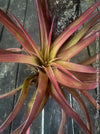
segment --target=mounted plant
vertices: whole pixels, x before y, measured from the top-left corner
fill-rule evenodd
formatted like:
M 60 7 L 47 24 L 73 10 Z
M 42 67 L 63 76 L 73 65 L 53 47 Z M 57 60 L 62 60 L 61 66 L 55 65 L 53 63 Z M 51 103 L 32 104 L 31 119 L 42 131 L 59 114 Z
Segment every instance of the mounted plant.
M 40 37 L 41 43 L 39 48 L 20 23 L 13 15 L 14 14 L 9 13 L 14 19 L 18 25 L 17 25 L 0 9 L 0 21 L 15 37 L 19 41 L 23 48 L 23 49 L 18 48 L 0 49 L 0 62 L 10 62 L 27 64 L 34 71 L 33 75 L 26 77 L 23 83 L 20 87 L 0 96 L 0 99 L 11 96 L 15 94 L 20 90 L 20 95 L 16 104 L 12 112 L 1 126 L 0 129 L 0 133 L 11 123 L 16 116 L 23 105 L 26 99 L 30 85 L 34 84 L 36 91 L 33 90 L 33 96 L 30 100 L 27 108 L 25 121 L 14 131 L 10 134 L 21 134 L 30 133 L 30 127 L 32 123 L 37 117 L 43 109 L 49 98 L 49 96 L 53 97 L 60 106 L 62 110 L 62 119 L 58 134 L 64 134 L 64 126 L 66 122 L 67 116 L 69 116 L 83 129 L 86 134 L 92 134 L 92 129 L 91 122 L 87 108 L 83 100 L 78 91 L 79 90 L 82 95 L 95 107 L 98 105 L 98 110 L 100 110 L 100 106 L 88 92 L 90 90 L 97 88 L 96 74 L 97 70 L 89 65 L 96 61 L 96 55 L 78 64 L 70 62 L 69 60 L 76 55 L 81 51 L 88 46 L 100 36 L 100 12 L 98 11 L 94 12 L 99 5 L 100 7 L 100 0 L 99 0 L 93 5 L 89 8 L 77 19 L 64 30 L 55 41 L 52 42 L 52 34 L 54 21 L 54 17 L 51 24 L 48 9 L 47 0 L 36 0 L 36 3 L 39 23 L 40 33 Z M 67 91 L 73 96 L 80 106 L 85 118 L 86 123 L 81 119 L 78 113 L 67 103 L 63 88 Z M 74 36 L 70 37 L 84 23 L 84 27 L 79 30 Z M 100 60 L 100 52 L 98 56 Z M 25 53 L 19 53 L 23 51 Z

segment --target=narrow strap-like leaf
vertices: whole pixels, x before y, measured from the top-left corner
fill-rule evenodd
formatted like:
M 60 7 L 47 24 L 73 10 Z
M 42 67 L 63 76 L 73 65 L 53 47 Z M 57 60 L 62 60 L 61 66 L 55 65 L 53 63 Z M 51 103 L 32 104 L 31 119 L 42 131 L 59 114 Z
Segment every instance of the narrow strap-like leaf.
M 81 110 L 82 110 L 87 123 L 87 125 L 89 128 L 89 129 L 91 132 L 92 134 L 92 126 L 89 114 L 88 110 L 82 98 L 79 94 L 75 89 L 65 87 L 66 90 L 73 96 L 80 106 Z
M 91 27 L 93 27 L 95 23 L 100 17 L 100 12 L 98 12 L 93 16 L 95 17 L 91 17 L 93 18 L 86 24 L 85 24 L 83 28 L 77 32 L 78 33 L 74 35 L 68 43 L 64 45 L 63 50 L 67 49 L 72 46 L 76 44 L 88 31 L 90 28 L 92 31 Z M 98 27 L 99 27 L 99 26 L 98 25 Z M 62 49 L 61 48 L 61 50 L 62 50 Z M 60 50 L 60 52 L 61 52 L 61 51 Z
M 67 102 L 63 95 L 61 97 L 60 93 L 61 94 L 60 90 L 56 89 L 52 86 L 50 92 L 51 90 L 50 94 L 51 92 L 51 95 L 57 102 L 60 106 L 65 112 L 65 113 L 71 117 L 72 118 L 73 118 L 76 123 L 84 130 L 86 134 L 91 134 L 88 128 L 87 127 L 80 118 L 78 114 L 73 110 Z
M 29 127 L 32 123 L 36 116 L 42 101 L 45 95 L 48 82 L 48 78 L 46 74 L 41 71 L 39 71 L 39 78 L 38 82 L 39 80 L 38 84 L 37 91 L 35 99 L 34 104 L 28 117 L 26 121 L 25 122 L 24 126 L 21 132 L 19 133 L 21 134 L 25 134 L 25 133 Z M 44 79 L 44 83 L 43 81 Z
M 89 8 L 77 19 L 75 20 L 77 21 L 75 21 L 66 28 L 64 32 L 63 31 L 57 39 L 56 39 L 52 45 L 51 53 L 50 56 L 52 60 L 56 55 L 58 51 L 63 44 L 76 30 L 85 22 L 90 18 L 91 18 L 91 15 L 90 15 L 100 4 L 100 0 L 99 0 Z
M 19 98 L 13 110 L 6 120 L 0 127 L 0 133 L 7 127 L 16 116 L 17 115 L 19 111 L 22 107 L 26 99 L 28 92 L 30 84 L 33 78 L 33 74 L 32 76 L 28 76 L 24 81 L 20 96 L 19 97 Z
M 60 126 L 58 132 L 58 134 L 64 134 L 65 125 L 67 120 L 67 116 L 66 112 L 62 109 L 62 117 Z
M 36 97 L 36 92 L 37 92 L 37 90 L 35 90 L 34 94 L 28 104 L 28 103 L 27 112 L 26 112 L 26 118 L 25 118 L 25 121 L 15 130 L 11 134 L 19 134 L 23 128 L 24 125 L 25 125 L 25 122 L 27 119 L 31 111 L 32 108 L 34 104 L 34 102 Z M 47 100 L 49 99 L 49 92 L 47 90 L 42 102 L 42 101 L 38 111 L 35 117 L 36 119 L 42 110 L 47 102 Z M 25 134 L 27 134 L 27 132 Z M 49 88 L 49 87 L 48 87 Z M 29 132 L 29 131 L 28 131 Z
M 95 74 L 87 73 L 73 72 L 72 72 L 74 76 L 75 76 L 81 81 L 86 82 L 90 82 L 90 83 L 92 82 L 96 82 L 97 78 L 96 74 L 97 76 L 96 72 Z M 100 79 L 100 72 L 98 75 Z M 99 79 L 99 81 L 100 81 L 100 80 Z
M 96 59 L 100 60 L 100 53 L 96 54 L 81 62 L 78 64 L 85 65 L 86 66 L 91 64 L 97 61 L 98 60 Z M 99 58 L 97 58 L 97 57 L 98 57 Z
M 52 63 L 52 65 L 56 67 L 62 71 L 70 76 L 79 82 L 82 82 L 78 79 L 76 78 L 78 77 L 76 77 L 69 71 L 62 65 L 61 64 L 57 64 L 60 62 L 54 63 L 56 62 Z
M 58 54 L 59 59 L 60 58 L 62 58 L 62 59 L 67 61 L 77 54 L 85 48 L 91 43 L 95 40 L 96 40 L 96 37 L 97 39 L 100 35 L 100 31 L 99 30 L 97 35 L 97 33 L 94 33 L 88 37 L 83 40 L 80 41 L 76 44 L 63 52 L 64 53 Z
M 88 82 L 79 82 L 67 75 L 66 75 L 57 69 L 54 69 L 54 72 L 56 79 L 60 84 L 68 87 L 77 89 L 82 90 L 90 90 L 96 88 L 97 84 L 96 82 L 90 82 L 92 83 Z
M 25 34 L 23 32 L 10 18 L 0 9 L 0 23 L 2 23 L 15 37 L 21 44 L 28 53 L 30 54 L 30 52 L 28 52 L 28 50 L 33 51 L 31 50 L 35 51 L 34 50 L 30 43 L 27 39 Z
M 80 65 L 75 63 L 63 61 L 55 61 L 55 63 L 59 64 L 68 70 L 78 72 L 91 73 L 96 73 L 97 72 L 96 68 L 95 68 L 88 66 Z
M 48 34 L 49 34 L 46 28 L 46 22 L 44 16 L 43 9 L 42 8 L 42 4 L 41 0 L 35 0 L 36 2 L 37 10 L 39 22 L 40 31 L 41 39 L 41 47 L 43 48 L 41 48 L 43 52 L 44 53 L 47 46 L 48 40 Z
M 37 59 L 35 56 L 31 56 L 23 54 L 0 54 L 0 62 L 7 62 L 20 63 L 29 64 L 35 66 L 39 65 L 38 64 Z
M 98 104 L 92 96 L 86 91 L 80 91 L 83 96 L 96 108 L 98 108 L 99 112 L 100 110 L 100 104 Z
M 21 24 L 13 14 L 9 12 L 9 13 L 15 20 L 18 24 L 25 35 L 30 44 L 33 48 L 36 53 L 39 54 L 39 48 L 38 47 L 32 39 L 24 28 Z
M 47 67 L 49 68 L 45 68 L 45 70 L 52 84 L 51 87 L 50 91 L 52 96 L 58 103 L 63 109 L 66 113 L 67 114 L 77 122 L 86 133 L 86 134 L 90 134 L 88 128 L 86 126 L 75 111 L 73 110 L 67 102 L 60 89 L 58 84 L 56 80 L 56 78 L 51 67 Z M 60 76 L 59 74 L 60 78 L 63 78 Z
M 10 50 L 8 50 L 2 49 L 0 47 L 0 55 L 5 54 L 12 54 L 15 53 Z
M 0 99 L 4 99 L 3 98 L 12 96 L 16 94 L 16 93 L 22 89 L 23 85 L 22 85 L 17 88 L 11 91 L 4 94 L 0 95 Z

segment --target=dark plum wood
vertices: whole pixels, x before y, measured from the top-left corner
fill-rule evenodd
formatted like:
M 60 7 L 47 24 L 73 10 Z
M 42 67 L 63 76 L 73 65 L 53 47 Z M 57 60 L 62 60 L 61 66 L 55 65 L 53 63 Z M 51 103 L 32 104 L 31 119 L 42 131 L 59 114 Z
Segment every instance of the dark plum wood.
M 14 14 L 21 23 L 23 25 L 30 35 L 38 45 L 40 44 L 37 14 L 36 11 L 35 0 L 0 0 L 0 8 L 7 12 L 7 10 Z M 58 104 L 50 97 L 50 98 L 44 109 L 44 110 L 39 116 L 33 123 L 31 127 L 31 134 L 57 134 L 61 119 L 61 110 Z M 0 63 L 0 94 L 2 94 L 14 89 L 23 83 L 25 77 L 33 73 L 31 71 L 26 65 L 21 64 L 7 63 Z M 75 9 L 77 4 L 78 4 L 79 0 L 73 0 L 74 2 L 74 7 L 73 4 L 70 8 L 70 10 L 72 14 L 67 15 L 68 10 L 67 6 L 69 6 L 66 4 L 72 4 L 65 0 L 48 0 L 49 2 L 49 7 L 51 16 L 52 18 L 55 13 L 56 16 L 53 33 L 55 33 L 54 37 L 55 39 L 62 30 L 73 20 L 70 17 L 70 22 L 67 21 L 69 21 L 68 17 L 71 15 L 75 18 L 76 16 L 77 18 L 78 13 L 78 11 L 76 15 Z M 19 94 L 16 95 L 12 97 L 0 100 L 0 126 L 3 122 L 8 116 L 14 107 L 17 101 Z M 15 38 L 11 35 L 9 31 L 0 24 L 0 48 L 4 48 L 18 47 L 20 48 L 21 46 Z M 9 134 L 20 125 L 23 121 L 25 117 L 25 112 L 27 105 L 27 104 L 34 92 L 34 87 L 31 87 L 29 92 L 29 96 L 25 102 L 23 107 L 12 123 L 10 124 L 2 134 Z M 92 122 L 93 128 L 93 134 L 99 134 L 100 132 L 100 117 L 96 119 L 95 118 L 96 114 L 96 110 L 93 106 L 89 104 L 89 102 L 84 99 L 85 102 L 88 108 Z M 66 126 L 65 127 L 65 133 L 63 134 L 84 134 L 84 133 L 73 120 L 69 117 L 68 117 Z M 95 53 L 95 48 L 93 44 L 90 47 L 85 49 L 80 53 L 73 58 L 72 61 L 76 62 L 76 63 L 80 61 L 85 59 L 94 53 Z M 80 108 L 75 100 L 66 92 L 66 98 L 69 104 L 79 113 L 82 118 L 84 118 L 83 114 Z M 80 13 L 87 9 L 91 4 L 95 2 L 95 0 L 89 0 L 91 1 L 85 0 L 86 1 L 81 0 L 81 8 Z M 96 95 L 95 91 L 90 91 L 90 92 L 95 99 L 96 99 Z

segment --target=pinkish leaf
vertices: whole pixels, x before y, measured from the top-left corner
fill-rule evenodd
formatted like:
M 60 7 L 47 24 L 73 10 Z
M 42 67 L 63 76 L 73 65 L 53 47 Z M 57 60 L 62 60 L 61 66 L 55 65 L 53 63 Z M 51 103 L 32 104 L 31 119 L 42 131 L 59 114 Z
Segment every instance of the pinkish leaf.
M 14 15 L 8 11 L 8 12 L 15 20 L 18 24 L 21 29 L 25 35 L 30 44 L 33 48 L 36 53 L 39 54 L 39 48 L 38 47 L 32 39 L 24 28 Z
M 21 90 L 23 85 L 22 85 L 17 88 L 11 91 L 4 94 L 2 94 L 0 95 L 0 99 L 4 99 L 3 98 L 15 95 L 19 90 Z
M 88 82 L 82 82 L 76 81 L 76 80 L 72 78 L 67 75 L 66 75 L 57 69 L 54 69 L 54 72 L 56 79 L 61 85 L 76 89 L 83 90 L 90 90 L 96 88 L 97 84 L 96 82 L 90 82 L 92 83 Z
M 59 90 L 54 88 L 53 86 L 52 86 L 50 91 L 51 95 L 57 102 L 60 106 L 66 113 L 68 115 L 72 118 L 73 118 L 76 123 L 83 129 L 86 134 L 90 134 L 90 132 L 88 128 L 87 127 L 80 118 L 78 114 L 73 110 L 67 102 L 63 95 L 61 95 L 61 92 L 59 88 Z
M 30 43 L 27 39 L 25 34 L 23 32 L 10 18 L 0 9 L 0 22 L 10 31 L 21 44 L 28 53 L 30 54 L 30 52 L 28 52 L 28 50 L 33 51 L 34 51 L 34 50 Z
M 96 73 L 97 71 L 95 70 L 97 69 L 89 66 L 88 67 L 83 65 L 80 65 L 75 63 L 62 61 L 58 60 L 60 61 L 56 61 L 54 62 L 62 66 L 66 69 L 72 71 L 78 72 L 91 73 Z
M 60 126 L 58 132 L 58 134 L 64 134 L 65 124 L 66 124 L 67 116 L 66 112 L 62 109 L 62 117 Z
M 9 48 L 5 50 L 8 50 L 6 51 L 17 52 L 25 52 L 25 50 L 20 48 Z
M 19 134 L 23 128 L 24 124 L 25 125 L 25 121 L 26 121 L 29 115 L 34 104 L 35 99 L 36 95 L 36 89 L 34 93 L 34 94 L 29 103 L 28 104 L 26 115 L 26 118 L 24 122 L 23 123 L 23 124 L 22 124 L 15 130 L 10 134 Z M 40 107 L 39 108 L 39 109 L 35 117 L 36 119 L 40 113 L 47 102 L 47 101 L 49 98 L 49 94 L 48 90 L 47 90 L 42 102 Z M 24 133 L 27 134 L 27 133 L 28 132 Z M 48 88 L 49 88 L 49 87 L 48 86 Z
M 35 56 L 31 56 L 23 54 L 0 54 L 0 62 L 7 62 L 20 63 L 29 64 L 34 66 L 38 66 L 37 58 Z
M 85 65 L 86 66 L 91 64 L 97 61 L 97 57 L 99 57 L 98 60 L 100 60 L 100 53 L 99 53 L 97 54 L 96 54 L 81 62 L 79 64 Z
M 75 89 L 65 87 L 65 88 L 76 100 L 80 106 L 81 110 L 82 110 L 87 123 L 87 125 L 89 128 L 89 129 L 91 132 L 92 134 L 92 128 L 91 121 L 89 115 L 88 110 L 83 100 L 79 94 Z
M 8 126 L 18 113 L 21 108 L 23 105 L 26 99 L 28 92 L 30 84 L 33 78 L 33 74 L 32 76 L 28 76 L 24 81 L 24 83 L 22 88 L 21 93 L 17 102 L 13 110 L 10 114 L 6 120 L 0 127 L 0 133 Z
M 78 79 L 76 78 L 78 77 L 76 77 L 69 71 L 63 66 L 61 65 L 63 64 L 58 64 L 59 62 L 59 60 L 56 64 L 55 62 L 51 64 L 56 67 L 62 71 L 70 76 L 79 82 L 82 82 Z M 63 62 L 63 61 L 62 60 L 62 62 Z
M 49 58 L 50 48 L 52 35 L 54 22 L 55 16 L 52 21 L 52 23 L 49 35 L 48 39 L 48 43 L 45 51 L 44 59 L 48 59 Z
M 96 82 L 97 80 L 96 81 L 97 77 L 96 76 L 97 74 L 83 73 L 76 72 L 72 72 L 74 76 L 75 75 L 80 81 L 85 82 L 91 82 L 89 83 L 93 82 Z M 100 75 L 99 73 L 99 77 L 100 79 Z
M 34 104 L 28 117 L 26 121 L 25 120 L 25 124 L 21 132 L 19 133 L 21 134 L 25 134 L 25 133 L 30 125 L 31 125 L 36 116 L 40 106 L 41 106 L 41 103 L 45 95 L 48 82 L 48 78 L 46 74 L 39 70 L 39 78 L 38 82 L 39 80 L 38 84 L 37 91 L 35 99 Z M 43 81 L 44 79 L 44 83 Z
M 41 47 L 43 48 L 41 48 L 43 52 L 44 53 L 47 46 L 48 40 L 48 34 L 49 34 L 47 30 L 46 23 L 44 16 L 44 13 L 42 8 L 42 4 L 41 0 L 35 0 L 36 2 L 37 10 L 39 23 L 41 38 Z
M 91 27 L 94 27 L 94 25 L 96 21 L 100 18 L 100 12 L 96 12 L 96 14 L 94 14 L 94 15 L 90 21 L 86 24 L 85 24 L 83 28 L 80 28 L 82 29 L 78 31 L 77 34 L 74 35 L 69 42 L 68 41 L 66 45 L 65 43 L 63 49 L 61 48 L 60 52 L 62 52 L 62 50 L 68 49 L 70 47 L 74 45 L 85 35 L 87 34 L 85 33 L 87 33 L 89 29 L 91 29 L 92 32 L 93 28 L 92 28 L 92 30 Z M 99 31 L 99 25 L 95 27 L 98 29 Z M 96 28 L 94 28 L 94 29 L 95 29 Z M 96 32 L 96 31 L 95 30 L 95 32 Z
M 54 57 L 55 57 L 59 49 L 63 44 L 76 30 L 85 22 L 90 18 L 91 18 L 90 14 L 100 5 L 100 0 L 99 0 L 89 8 L 77 19 L 75 20 L 77 21 L 75 21 L 66 28 L 64 32 L 63 31 L 57 39 L 56 39 L 52 45 L 51 54 L 50 55 L 52 60 Z
M 10 50 L 5 50 L 0 48 L 0 55 L 5 54 L 12 54 L 15 53 Z
M 98 104 L 95 100 L 88 92 L 84 90 L 85 91 L 80 91 L 83 96 L 96 108 L 98 108 L 99 112 L 100 110 L 100 104 Z
M 98 31 L 98 36 L 97 33 L 92 33 L 94 34 L 90 36 L 85 39 L 78 42 L 78 43 L 64 51 L 63 53 L 59 54 L 58 55 L 58 59 L 61 58 L 64 60 L 68 61 L 68 60 L 77 54 L 85 48 L 91 43 L 95 40 L 96 40 L 96 37 L 97 39 L 100 35 L 100 31 Z

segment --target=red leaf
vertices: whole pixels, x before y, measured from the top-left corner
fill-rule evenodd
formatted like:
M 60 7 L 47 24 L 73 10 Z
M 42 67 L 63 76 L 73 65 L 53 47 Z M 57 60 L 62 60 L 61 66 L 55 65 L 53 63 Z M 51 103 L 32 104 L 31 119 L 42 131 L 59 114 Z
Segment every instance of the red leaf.
M 81 51 L 85 48 L 91 43 L 95 40 L 96 40 L 96 37 L 97 39 L 100 35 L 100 31 L 98 31 L 98 36 L 97 33 L 92 33 L 94 34 L 90 36 L 85 39 L 80 41 L 76 44 L 63 52 L 64 53 L 58 54 L 57 58 L 58 56 L 58 59 L 61 58 L 64 60 L 68 61 L 70 59 Z
M 44 13 L 42 8 L 42 4 L 41 0 L 35 0 L 36 2 L 37 10 L 39 23 L 41 38 L 41 45 L 43 53 L 44 53 L 47 46 L 48 40 L 48 34 L 49 34 L 47 30 L 47 27 L 46 22 L 44 17 Z
M 29 53 L 30 55 L 30 51 L 35 51 L 34 50 L 30 43 L 27 39 L 25 34 L 23 32 L 10 18 L 0 9 L 0 22 L 10 31 L 21 44 L 28 53 Z M 31 50 L 29 51 L 27 50 Z
M 97 57 L 99 57 L 98 60 L 100 60 L 100 53 L 99 53 L 97 54 L 96 54 L 81 62 L 78 64 L 86 65 L 86 66 L 91 64 L 97 61 Z
M 86 120 L 87 124 L 88 127 L 92 134 L 92 126 L 91 121 L 89 115 L 88 110 L 83 100 L 77 91 L 74 89 L 69 88 L 65 87 L 65 88 L 76 100 L 80 106 L 81 110 L 82 110 Z
M 91 73 L 96 73 L 97 71 L 95 70 L 97 69 L 89 66 L 88 67 L 83 65 L 80 65 L 75 63 L 62 61 L 58 60 L 60 61 L 55 61 L 54 65 L 56 63 L 61 65 L 62 66 L 66 69 L 72 71 L 78 72 Z
M 23 105 L 26 99 L 28 92 L 30 84 L 33 78 L 33 75 L 28 77 L 24 80 L 24 83 L 22 88 L 21 93 L 17 102 L 13 110 L 6 120 L 0 127 L 0 133 L 8 126 L 18 113 L 21 108 Z
M 66 28 L 64 32 L 62 32 L 60 36 L 56 39 L 52 45 L 52 49 L 50 55 L 52 60 L 54 57 L 55 57 L 59 49 L 63 44 L 76 30 L 85 22 L 90 18 L 91 18 L 90 14 L 100 5 L 100 0 L 99 0 L 89 8 L 77 19 L 75 20 L 77 21 L 75 21 Z
M 38 47 L 32 39 L 24 28 L 14 15 L 8 11 L 8 12 L 15 20 L 18 24 L 21 29 L 25 35 L 30 44 L 33 48 L 36 53 L 39 54 L 39 48 Z
M 60 126 L 58 132 L 58 134 L 64 134 L 65 124 L 66 124 L 67 116 L 66 112 L 62 109 L 62 118 Z
M 99 30 L 99 28 L 100 26 L 99 25 L 97 27 L 93 25 L 95 24 L 96 21 L 100 18 L 100 12 L 97 12 L 93 15 L 93 17 L 91 15 L 92 19 L 87 24 L 85 24 L 83 28 L 81 28 L 82 29 L 77 32 L 77 34 L 76 34 L 71 38 L 71 40 L 69 40 L 66 44 L 64 44 L 64 46 L 61 48 L 60 53 L 62 53 L 62 50 L 68 49 L 70 47 L 74 45 L 83 37 L 84 38 L 83 36 L 87 34 L 88 35 L 89 33 L 88 32 L 89 29 L 91 31 L 92 29 L 96 32 L 95 28 L 93 29 L 93 27 L 96 27 Z M 92 28 L 91 27 L 92 27 Z M 90 29 L 91 29 L 91 30 Z M 88 33 L 88 34 L 87 33 Z
M 98 107 L 98 110 L 100 110 L 100 106 L 90 94 L 86 91 L 80 91 L 83 96 L 96 108 Z
M 0 95 L 0 99 L 2 99 L 6 97 L 8 97 L 14 95 L 20 90 L 21 90 L 23 85 L 22 85 L 17 88 L 11 91 L 4 94 Z
M 7 62 L 20 63 L 29 64 L 34 66 L 38 66 L 37 58 L 35 56 L 31 56 L 23 54 L 0 54 L 0 62 Z
M 66 75 L 57 69 L 54 69 L 54 73 L 57 81 L 62 85 L 72 88 L 82 90 L 90 90 L 96 88 L 97 84 L 96 82 L 91 82 L 93 83 L 87 82 L 79 82 L 72 78 L 67 75 Z
M 88 128 L 87 127 L 80 118 L 78 114 L 72 109 L 65 99 L 64 96 L 59 95 L 61 94 L 60 89 L 58 93 L 58 89 L 55 89 L 52 85 L 50 92 L 51 90 L 50 94 L 51 92 L 51 95 L 57 102 L 62 108 L 66 113 L 68 115 L 72 118 L 73 118 L 76 123 L 83 129 L 86 134 L 90 134 L 90 132 Z
M 25 134 L 25 132 L 26 132 L 28 128 L 31 124 L 35 118 L 39 109 L 39 108 L 41 105 L 41 103 L 45 95 L 48 82 L 48 78 L 46 74 L 39 70 L 39 78 L 38 82 L 39 80 L 38 85 L 36 96 L 34 103 L 34 104 L 28 117 L 26 121 L 25 122 L 24 126 L 21 132 L 19 133 L 21 134 Z M 44 79 L 44 83 L 43 81 Z

